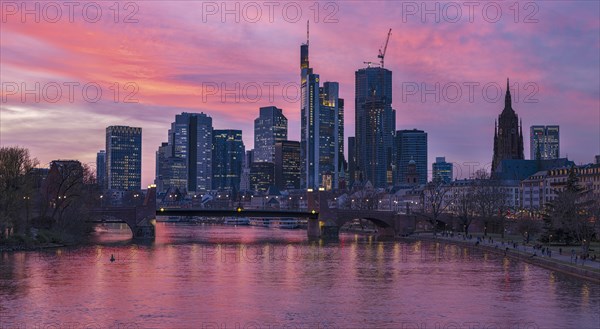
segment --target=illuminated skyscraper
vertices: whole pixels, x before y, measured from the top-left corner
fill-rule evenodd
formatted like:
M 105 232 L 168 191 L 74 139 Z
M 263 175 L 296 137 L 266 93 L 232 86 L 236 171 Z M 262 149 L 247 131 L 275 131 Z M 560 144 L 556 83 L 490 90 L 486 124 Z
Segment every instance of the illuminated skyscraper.
M 128 191 L 141 189 L 141 160 L 142 130 L 141 128 L 125 126 L 110 126 L 106 128 L 106 170 L 107 188 L 110 190 Z
M 275 143 L 287 140 L 287 133 L 288 123 L 287 119 L 283 114 L 281 109 L 273 106 L 261 107 L 259 117 L 254 120 L 254 161 L 259 162 L 274 162 Z
M 323 176 L 331 177 L 332 181 L 330 185 L 334 188 L 338 188 L 340 173 L 343 162 L 343 99 L 339 99 L 339 84 L 335 82 L 325 82 L 321 88 L 319 75 L 314 73 L 309 64 L 309 48 L 308 41 L 301 45 L 300 67 L 301 71 L 301 139 L 300 143 L 301 157 L 301 188 L 316 189 L 323 186 Z
M 96 164 L 96 181 L 98 186 L 103 189 L 105 188 L 106 178 L 106 154 L 105 150 L 101 150 L 97 153 Z
M 416 169 L 416 175 L 418 176 L 417 183 L 419 184 L 423 184 L 427 183 L 428 150 L 427 133 L 421 130 L 414 129 L 412 130 L 400 130 L 396 132 L 396 157 L 397 161 L 396 166 L 396 182 L 402 184 L 407 182 L 406 176 L 409 170 L 409 165 L 412 161 Z
M 213 175 L 212 184 L 214 190 L 229 190 L 240 191 L 240 182 L 245 154 L 244 145 L 242 139 L 242 130 L 213 130 L 213 167 L 212 171 Z
M 530 126 L 530 159 L 535 160 L 543 160 L 558 159 L 560 155 L 559 140 L 559 125 L 539 126 Z
M 445 157 L 436 157 L 436 161 L 432 165 L 432 181 L 440 180 L 446 183 L 452 182 L 453 178 L 453 164 L 445 161 Z
M 300 187 L 300 143 L 297 141 L 282 141 L 275 144 L 275 159 L 274 163 L 275 167 L 275 184 L 278 189 L 282 190 L 299 189 Z
M 387 173 L 392 167 L 394 155 L 394 138 L 396 114 L 392 106 L 392 72 L 384 68 L 378 67 L 366 67 L 355 72 L 355 146 L 356 161 L 355 169 L 365 181 L 369 180 L 374 187 L 386 187 L 392 184 Z
M 212 137 L 213 131 L 212 122 L 212 118 L 203 113 L 189 113 L 185 112 L 177 115 L 168 132 L 168 143 L 161 145 L 157 154 L 157 180 L 162 177 L 170 177 L 170 183 L 164 184 L 164 190 L 174 186 L 167 185 L 185 180 L 186 184 L 185 189 L 189 192 L 195 192 L 199 193 L 210 190 L 212 186 Z

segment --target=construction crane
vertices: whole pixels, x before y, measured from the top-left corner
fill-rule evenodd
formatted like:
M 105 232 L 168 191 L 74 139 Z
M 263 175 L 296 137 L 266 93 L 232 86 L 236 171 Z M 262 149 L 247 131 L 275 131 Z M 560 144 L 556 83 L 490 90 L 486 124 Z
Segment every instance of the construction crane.
M 385 44 L 383 48 L 383 53 L 381 49 L 379 49 L 379 53 L 378 58 L 380 58 L 380 65 L 382 69 L 384 66 L 384 59 L 387 49 L 388 44 L 391 34 L 392 29 L 390 28 L 388 33 L 387 36 Z

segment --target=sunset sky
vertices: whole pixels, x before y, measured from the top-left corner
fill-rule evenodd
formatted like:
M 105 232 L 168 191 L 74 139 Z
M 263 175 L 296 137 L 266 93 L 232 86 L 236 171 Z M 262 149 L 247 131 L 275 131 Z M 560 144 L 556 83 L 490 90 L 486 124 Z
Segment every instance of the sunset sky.
M 341 97 L 345 99 L 345 139 L 354 135 L 354 72 L 368 61 L 377 62 L 378 49 L 383 45 L 389 27 L 392 31 L 384 66 L 392 71 L 397 129 L 422 129 L 429 133 L 429 163 L 441 156 L 461 167 L 454 170 L 459 179 L 466 177 L 467 163 L 477 162 L 486 167 L 492 160 L 494 121 L 502 110 L 507 76 L 518 90 L 513 90 L 513 107 L 524 123 L 525 157 L 529 158 L 529 125 L 561 125 L 561 154 L 578 163 L 590 163 L 600 150 L 600 1 L 542 1 L 530 3 L 496 2 L 501 10 L 482 2 L 472 11 L 461 2 L 439 2 L 439 23 L 432 14 L 422 18 L 421 5 L 436 11 L 435 2 L 368 2 L 356 1 L 322 2 L 230 2 L 223 8 L 222 2 L 180 1 L 119 2 L 118 11 L 113 1 L 84 3 L 72 9 L 60 1 L 51 6 L 39 1 L 38 23 L 34 14 L 22 15 L 24 9 L 35 9 L 35 1 L 22 8 L 20 2 L 1 1 L 0 53 L 2 91 L 0 123 L 0 144 L 26 146 L 43 165 L 54 159 L 77 159 L 85 163 L 95 162 L 96 151 L 104 149 L 106 125 L 126 125 L 143 127 L 143 164 L 142 187 L 154 182 L 156 148 L 167 139 L 167 131 L 176 114 L 185 112 L 204 112 L 212 116 L 215 129 L 242 129 L 246 149 L 253 149 L 253 122 L 261 105 L 281 107 L 289 121 L 289 139 L 299 140 L 300 103 L 295 94 L 300 80 L 299 47 L 306 39 L 306 21 L 310 19 L 310 64 L 323 81 L 339 81 Z M 427 86 L 431 89 L 439 82 L 439 103 L 430 95 L 423 101 L 421 92 L 407 95 L 407 88 Z M 223 91 L 214 91 L 213 86 L 233 88 L 239 83 L 239 103 L 230 94 L 222 102 Z M 239 23 L 234 14 L 221 15 L 224 9 L 235 9 L 238 5 Z M 95 86 L 100 86 L 103 95 L 95 102 Z M 473 87 L 472 102 L 469 98 L 469 83 L 479 83 Z M 274 99 L 269 99 L 269 85 L 273 85 Z M 23 89 L 35 89 L 38 82 L 40 88 L 25 95 Z M 257 97 L 256 86 L 262 86 L 262 95 Z M 281 97 L 287 84 L 288 98 Z M 456 86 L 460 86 L 462 95 L 456 96 Z M 487 100 L 482 92 L 487 84 Z M 463 15 L 456 20 L 458 8 Z M 59 85 L 62 95 L 55 94 Z M 497 95 L 495 85 L 502 88 Z

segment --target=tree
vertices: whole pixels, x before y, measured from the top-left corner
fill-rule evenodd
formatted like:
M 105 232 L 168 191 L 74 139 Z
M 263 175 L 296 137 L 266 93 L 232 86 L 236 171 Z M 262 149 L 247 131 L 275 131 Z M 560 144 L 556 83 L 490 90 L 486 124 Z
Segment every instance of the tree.
M 38 163 L 37 159 L 31 158 L 28 150 L 20 147 L 0 147 L 0 240 L 3 239 L 6 233 L 15 230 L 20 233 L 26 233 L 28 229 L 27 215 L 23 216 L 23 209 L 29 209 L 28 205 L 32 192 L 32 171 Z
M 549 241 L 549 236 L 552 235 L 558 239 L 567 242 L 572 239 L 581 244 L 583 253 L 588 254 L 590 243 L 595 234 L 594 206 L 598 202 L 594 197 L 591 190 L 586 190 L 579 186 L 576 170 L 573 165 L 569 170 L 566 183 L 563 189 L 558 193 L 556 198 L 547 204 L 546 211 L 544 216 L 545 230 L 544 240 Z
M 469 228 L 475 216 L 475 194 L 473 186 L 469 186 L 465 188 L 461 188 L 455 195 L 454 201 L 457 217 L 462 225 L 464 230 L 464 234 L 468 236 Z
M 492 179 L 489 174 L 483 170 L 476 171 L 473 196 L 474 194 L 475 213 L 484 221 L 484 235 L 487 235 L 488 227 L 494 222 L 500 223 L 501 236 L 504 237 L 504 218 L 507 208 L 507 195 L 505 190 L 498 180 Z
M 422 192 L 422 207 L 423 209 L 421 215 L 426 218 L 429 219 L 433 226 L 435 236 L 437 233 L 438 220 L 443 213 L 444 213 L 451 203 L 449 199 L 451 189 L 444 184 L 443 180 L 435 180 L 426 184 Z

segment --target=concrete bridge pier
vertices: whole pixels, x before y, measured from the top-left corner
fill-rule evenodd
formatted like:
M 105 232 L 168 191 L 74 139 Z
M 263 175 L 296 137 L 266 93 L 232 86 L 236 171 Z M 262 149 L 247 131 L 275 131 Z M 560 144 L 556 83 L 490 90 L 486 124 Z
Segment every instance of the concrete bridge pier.
M 319 220 L 315 218 L 309 218 L 307 224 L 307 234 L 309 239 L 312 238 L 321 238 L 321 225 Z
M 133 233 L 133 238 L 136 239 L 151 239 L 155 238 L 155 226 L 147 220 L 143 220 L 142 222 L 138 223 L 134 226 L 130 226 Z

